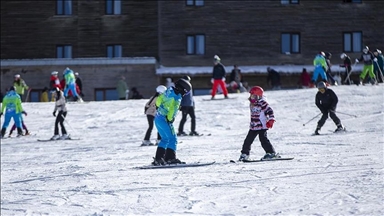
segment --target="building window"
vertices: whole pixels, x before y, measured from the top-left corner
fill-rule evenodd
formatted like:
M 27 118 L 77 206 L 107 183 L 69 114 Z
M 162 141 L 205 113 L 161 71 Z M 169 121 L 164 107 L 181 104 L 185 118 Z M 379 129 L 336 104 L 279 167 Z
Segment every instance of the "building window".
M 72 15 L 72 0 L 57 0 L 56 9 L 56 14 L 59 15 Z
M 284 54 L 289 54 L 293 53 L 295 54 L 300 53 L 300 34 L 298 33 L 282 33 L 281 36 L 281 52 Z
M 204 0 L 186 0 L 186 5 L 189 6 L 204 6 Z
M 344 32 L 343 35 L 343 51 L 346 52 L 361 52 L 362 46 L 362 32 Z
M 343 0 L 344 3 L 362 3 L 362 0 Z
M 106 0 L 106 14 L 109 15 L 117 15 L 121 14 L 121 0 Z
M 118 100 L 118 93 L 116 89 L 117 88 L 96 88 L 95 91 L 95 101 L 99 101 L 114 100 Z
M 299 0 L 281 0 L 281 4 L 299 4 Z
M 59 45 L 56 47 L 57 57 L 58 58 L 72 58 L 72 46 L 70 45 Z
M 187 35 L 187 54 L 190 55 L 204 55 L 205 53 L 205 35 Z
M 108 45 L 107 48 L 107 57 L 111 58 L 122 57 L 122 45 Z

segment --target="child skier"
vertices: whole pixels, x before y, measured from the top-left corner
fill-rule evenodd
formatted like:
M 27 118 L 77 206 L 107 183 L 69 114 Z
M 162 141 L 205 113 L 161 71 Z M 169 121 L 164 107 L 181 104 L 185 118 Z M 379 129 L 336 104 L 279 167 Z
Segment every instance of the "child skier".
M 53 112 L 53 116 L 57 117 L 56 118 L 55 122 L 54 135 L 51 139 L 51 140 L 66 139 L 70 139 L 65 128 L 64 123 L 65 118 L 67 114 L 66 101 L 64 94 L 59 88 L 56 88 L 55 97 L 56 102 L 55 103 L 55 107 Z M 59 136 L 59 130 L 58 126 L 60 123 L 61 128 L 62 136 Z M 56 111 L 58 111 L 58 113 L 56 116 Z
M 273 127 L 274 121 L 274 113 L 272 109 L 267 102 L 263 96 L 264 92 L 262 88 L 258 86 L 253 86 L 249 92 L 250 94 L 249 100 L 250 104 L 251 119 L 249 131 L 245 139 L 243 144 L 239 161 L 249 160 L 249 156 L 252 144 L 257 135 L 258 136 L 262 147 L 266 153 L 262 159 L 263 160 L 270 160 L 276 158 L 280 158 L 280 155 L 276 153 L 274 148 L 267 137 L 267 130 Z
M 185 124 L 187 120 L 187 116 L 189 115 L 191 119 L 191 130 L 189 134 L 191 136 L 199 136 L 200 134 L 196 132 L 196 123 L 195 108 L 195 104 L 193 96 L 193 92 L 192 90 L 187 94 L 185 94 L 182 98 L 181 103 L 181 107 L 180 109 L 182 113 L 182 118 L 180 122 L 178 131 L 179 131 L 177 135 L 180 136 L 184 136 L 188 135 L 188 134 L 184 132 L 184 124 Z M 185 76 L 182 78 L 186 80 L 190 83 L 191 79 L 189 76 Z
M 150 140 L 151 133 L 153 129 L 155 115 L 157 110 L 155 105 L 157 97 L 161 94 L 163 94 L 167 89 L 164 85 L 160 85 L 156 88 L 156 92 L 154 96 L 152 96 L 146 104 L 144 110 L 147 117 L 149 127 L 148 128 L 145 135 L 144 139 L 142 143 L 142 146 L 154 145 Z M 157 133 L 157 139 L 156 143 L 157 145 L 161 138 L 161 137 L 159 133 Z
M 18 135 L 17 134 L 18 137 L 23 135 L 22 132 L 22 126 L 20 120 L 20 116 L 23 109 L 21 104 L 21 100 L 20 96 L 16 93 L 15 88 L 14 86 L 11 86 L 8 92 L 4 98 L 3 98 L 1 111 L 0 116 L 2 116 L 5 110 L 5 112 L 4 121 L 2 126 L 1 133 L 1 138 L 3 138 L 5 134 L 6 130 L 6 129 L 9 125 L 11 119 L 12 117 L 17 127 Z
M 187 81 L 183 79 L 180 79 L 175 82 L 175 87 L 170 87 L 162 94 L 157 98 L 156 102 L 157 112 L 155 118 L 155 124 L 157 129 L 161 136 L 161 141 L 159 142 L 154 160 L 152 164 L 155 165 L 164 165 L 165 163 L 172 164 L 179 163 L 183 163 L 178 159 L 176 158 L 177 140 L 177 136 L 174 129 L 173 124 L 175 118 L 180 107 L 181 100 L 182 96 L 183 96 L 191 90 L 191 84 Z
M 328 88 L 324 82 L 319 82 L 317 86 L 318 90 L 319 90 L 317 94 L 316 93 L 315 103 L 322 113 L 323 114 L 321 118 L 318 122 L 317 127 L 315 131 L 315 135 L 319 135 L 319 132 L 327 119 L 329 115 L 334 122 L 338 128 L 334 131 L 336 132 L 345 130 L 344 126 L 342 125 L 340 120 L 336 115 L 336 107 L 338 102 L 338 98 L 334 91 Z

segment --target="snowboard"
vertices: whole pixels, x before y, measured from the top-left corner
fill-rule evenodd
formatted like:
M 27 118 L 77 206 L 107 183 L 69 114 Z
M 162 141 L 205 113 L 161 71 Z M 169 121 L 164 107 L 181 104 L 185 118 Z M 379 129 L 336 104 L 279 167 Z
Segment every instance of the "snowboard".
M 293 158 L 278 158 L 266 160 L 256 159 L 252 159 L 240 161 L 236 160 L 230 160 L 231 163 L 237 163 L 241 162 L 246 163 L 261 162 L 277 161 L 284 160 L 292 160 L 295 158 L 291 157 Z
M 211 162 L 197 162 L 181 164 L 169 164 L 158 166 L 151 165 L 147 165 L 139 167 L 135 167 L 138 169 L 161 169 L 178 168 L 195 167 L 207 166 L 211 165 L 215 163 L 215 161 Z
M 44 139 L 38 139 L 37 141 L 41 142 L 45 142 L 58 141 L 72 141 L 81 140 L 78 138 L 71 138 L 67 139 L 63 139 L 65 140 L 57 139 L 59 140 Z

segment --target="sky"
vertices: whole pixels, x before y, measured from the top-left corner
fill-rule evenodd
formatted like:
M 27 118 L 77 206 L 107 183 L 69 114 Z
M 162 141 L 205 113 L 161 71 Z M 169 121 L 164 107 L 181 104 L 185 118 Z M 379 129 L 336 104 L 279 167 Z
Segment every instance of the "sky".
M 347 129 L 346 133 L 333 133 L 337 126 L 329 118 L 318 136 L 312 136 L 320 116 L 307 123 L 311 119 L 320 113 L 314 103 L 317 89 L 305 89 L 265 91 L 266 99 L 274 110 L 276 121 L 273 128 L 268 131 L 268 137 L 278 153 L 285 157 L 295 157 L 290 161 L 278 161 L 255 163 L 229 163 L 229 160 L 237 160 L 250 124 L 248 93 L 229 94 L 230 100 L 207 100 L 210 96 L 195 96 L 197 123 L 197 132 L 206 134 L 200 137 L 179 137 L 177 158 L 188 163 L 216 161 L 214 165 L 204 167 L 146 170 L 140 170 L 136 168 L 151 163 L 156 150 L 156 146 L 140 147 L 148 126 L 143 107 L 147 100 L 110 101 L 68 104 L 68 114 L 65 124 L 71 136 L 82 140 L 40 142 L 36 139 L 48 139 L 52 136 L 55 119 L 52 115 L 54 103 L 22 103 L 28 114 L 23 120 L 33 135 L 19 138 L 1 139 L 1 215 L 200 215 L 367 215 L 374 216 L 384 215 L 383 155 L 384 133 L 384 89 L 382 84 L 359 86 L 331 86 L 339 98 L 337 114 Z M 252 146 L 251 157 L 257 159 L 265 155 L 257 137 Z M 174 121 L 176 130 L 181 118 L 180 113 Z M 190 125 L 189 119 L 184 128 L 189 133 Z M 150 137 L 155 141 L 156 128 Z M 223 94 L 215 97 L 222 98 Z

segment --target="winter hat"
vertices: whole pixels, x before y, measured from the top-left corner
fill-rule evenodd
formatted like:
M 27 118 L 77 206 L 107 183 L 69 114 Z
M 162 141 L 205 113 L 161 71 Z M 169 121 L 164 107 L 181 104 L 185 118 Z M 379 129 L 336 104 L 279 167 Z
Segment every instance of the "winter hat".
M 215 61 L 221 61 L 220 57 L 217 55 L 215 55 L 214 58 Z
M 17 74 L 13 77 L 18 78 L 20 78 L 20 76 L 21 75 Z
M 75 76 L 78 76 L 80 74 L 77 72 L 76 71 Z
M 58 72 L 57 71 L 53 71 L 52 73 L 51 71 L 51 75 L 58 75 Z

